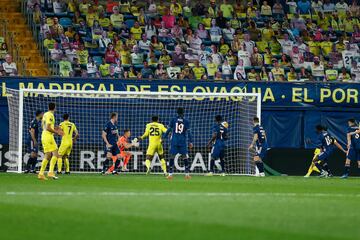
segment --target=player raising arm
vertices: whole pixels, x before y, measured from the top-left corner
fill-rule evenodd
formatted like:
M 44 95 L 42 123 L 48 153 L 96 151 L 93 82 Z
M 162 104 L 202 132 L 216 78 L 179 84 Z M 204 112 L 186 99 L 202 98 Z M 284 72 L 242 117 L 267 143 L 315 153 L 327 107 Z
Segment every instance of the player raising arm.
M 321 149 L 321 153 L 315 157 L 313 161 L 316 167 L 320 170 L 321 174 L 320 177 L 327 177 L 332 176 L 329 169 L 328 164 L 328 160 L 331 155 L 333 152 L 335 146 L 345 153 L 347 153 L 339 143 L 327 132 L 325 127 L 321 125 L 317 125 L 316 127 L 316 131 L 318 134 L 318 138 L 317 147 Z
M 254 127 L 253 128 L 253 139 L 251 145 L 249 146 L 249 150 L 255 147 L 255 152 L 254 161 L 259 171 L 259 176 L 261 177 L 265 177 L 264 169 L 263 160 L 266 156 L 268 146 L 267 143 L 266 133 L 263 127 L 260 125 L 258 117 L 254 117 L 253 120 Z
M 193 147 L 193 143 L 192 136 L 190 128 L 190 123 L 188 119 L 184 118 L 184 108 L 177 108 L 177 116 L 172 119 L 168 127 L 165 137 L 171 132 L 170 154 L 173 156 L 170 158 L 169 167 L 169 174 L 168 179 L 172 179 L 173 170 L 174 164 L 174 158 L 178 153 L 183 158 L 185 167 L 185 178 L 188 179 L 190 178 L 189 171 L 190 173 L 190 167 L 188 151 L 188 146 L 191 150 Z M 187 143 L 187 134 L 188 136 L 189 143 Z
M 38 110 L 37 112 L 36 110 L 35 118 L 30 122 L 28 139 L 27 140 L 28 152 L 30 156 L 28 160 L 26 168 L 25 173 L 36 173 L 35 168 L 37 163 L 38 151 L 39 130 L 41 123 L 42 118 L 43 116 L 43 112 Z
M 139 143 L 138 142 L 133 140 L 130 144 L 129 139 L 131 135 L 131 133 L 129 129 L 125 129 L 124 132 L 123 136 L 120 137 L 117 143 L 118 146 L 120 150 L 120 156 L 123 160 L 123 164 L 122 171 L 124 172 L 128 171 L 127 166 L 128 163 L 131 158 L 132 154 L 131 152 L 127 151 L 129 149 L 133 147 L 139 147 Z M 108 171 L 114 171 L 112 170 L 116 167 L 112 166 L 111 166 Z
M 221 115 L 217 115 L 215 118 L 216 123 L 213 128 L 213 132 L 212 137 L 206 146 L 210 149 L 212 145 L 211 155 L 210 166 L 210 170 L 207 176 L 212 176 L 214 172 L 215 160 L 220 159 L 221 171 L 221 176 L 225 176 L 225 165 L 224 163 L 226 151 L 226 146 L 225 141 L 228 140 L 228 123 L 224 121 Z
M 165 175 L 167 174 L 166 166 L 166 162 L 164 158 L 164 153 L 162 143 L 162 136 L 167 130 L 164 125 L 158 122 L 160 117 L 156 116 L 152 116 L 152 122 L 147 124 L 146 127 L 145 131 L 143 135 L 134 141 L 138 140 L 140 141 L 148 137 L 149 137 L 149 143 L 146 154 L 146 159 L 145 163 L 147 170 L 146 174 L 149 174 L 151 169 L 151 160 L 155 154 L 156 153 L 158 154 L 160 159 L 161 167 Z
M 48 112 L 45 113 L 42 120 L 42 130 L 43 128 L 41 139 L 44 152 L 44 158 L 41 165 L 40 171 L 38 175 L 38 179 L 42 180 L 46 180 L 44 173 L 50 158 L 50 165 L 48 174 L 48 178 L 57 179 L 54 172 L 55 165 L 57 161 L 58 157 L 58 148 L 55 140 L 54 135 L 55 134 L 62 136 L 64 134 L 60 127 L 55 127 L 55 119 L 54 115 L 55 109 L 55 103 L 49 103 L 48 108 Z
M 120 154 L 119 156 L 120 151 L 118 145 L 117 146 L 118 136 L 118 128 L 117 123 L 118 119 L 118 115 L 115 111 L 110 114 L 110 119 L 105 125 L 102 132 L 102 138 L 104 142 L 105 147 L 104 151 L 106 155 L 106 159 L 103 164 L 102 174 L 105 174 L 107 170 L 109 165 L 112 161 L 112 157 L 116 157 L 115 160 L 112 165 L 114 166 L 114 170 L 112 172 L 113 174 L 117 174 L 117 170 L 116 167 L 119 166 L 120 162 Z
M 59 125 L 62 130 L 63 130 L 64 134 L 62 137 L 61 143 L 58 151 L 59 155 L 57 163 L 58 167 L 58 174 L 62 174 L 62 165 L 64 159 L 65 167 L 65 174 L 70 174 L 69 157 L 70 154 L 72 150 L 73 144 L 73 143 L 79 136 L 78 131 L 75 124 L 69 121 L 69 114 L 64 114 L 63 117 L 63 122 Z
M 360 141 L 359 128 L 356 123 L 355 119 L 350 119 L 348 120 L 347 139 L 347 153 L 344 170 L 344 174 L 340 177 L 344 179 L 348 178 L 350 170 L 351 161 L 357 161 L 359 170 L 360 170 Z

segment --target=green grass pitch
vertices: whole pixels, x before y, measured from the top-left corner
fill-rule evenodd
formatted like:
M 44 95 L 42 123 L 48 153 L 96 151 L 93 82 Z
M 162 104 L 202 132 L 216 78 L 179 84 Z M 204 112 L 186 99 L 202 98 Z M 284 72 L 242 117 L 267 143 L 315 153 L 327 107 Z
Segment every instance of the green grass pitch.
M 5 240 L 43 239 L 60 240 L 77 239 L 194 239 L 274 239 L 279 240 L 314 239 L 318 240 L 347 239 L 351 240 L 360 239 L 360 179 L 354 178 L 343 180 L 336 178 L 328 179 L 293 177 L 269 177 L 263 178 L 226 176 L 228 177 L 215 177 L 194 176 L 190 181 L 183 180 L 183 176 L 176 176 L 171 182 L 159 175 L 133 175 L 105 176 L 80 174 L 61 177 L 58 181 L 38 181 L 34 175 L 0 174 L 0 238 Z

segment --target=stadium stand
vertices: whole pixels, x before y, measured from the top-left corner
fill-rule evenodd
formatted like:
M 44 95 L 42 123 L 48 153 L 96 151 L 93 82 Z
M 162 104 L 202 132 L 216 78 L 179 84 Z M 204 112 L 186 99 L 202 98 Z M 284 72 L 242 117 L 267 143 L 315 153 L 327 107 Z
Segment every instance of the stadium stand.
M 17 75 L 18 73 L 21 75 L 46 76 L 49 74 L 48 66 L 44 62 L 43 58 L 40 53 L 31 31 L 26 23 L 26 19 L 21 12 L 21 2 L 12 0 L 0 0 L 0 20 L 2 28 L 1 35 L 3 41 L 0 56 L 0 61 L 2 61 L 3 70 L 2 75 Z M 16 72 L 9 69 L 5 69 L 4 64 L 8 67 L 10 66 L 5 59 L 5 55 L 10 53 L 15 61 L 12 66 L 16 65 L 18 69 Z M 2 49 L 8 46 L 7 53 Z M 8 61 L 12 61 L 9 57 L 8 55 Z M 14 70 L 14 67 L 10 68 Z
M 168 2 L 150 0 L 146 1 L 82 0 L 28 0 L 24 11 L 37 41 L 36 45 L 27 29 L 25 32 L 25 22 L 19 14 L 16 3 L 9 4 L 14 13 L 8 13 L 7 20 L 13 24 L 11 29 L 15 34 L 15 40 L 20 39 L 20 54 L 27 64 L 27 73 L 42 61 L 35 50 L 37 43 L 54 75 L 82 77 L 118 77 L 141 78 L 145 60 L 151 69 L 145 73 L 147 78 L 184 79 L 221 79 L 287 81 L 303 81 L 307 80 L 324 81 L 360 81 L 359 50 L 360 37 L 359 24 L 359 7 L 356 0 L 350 2 L 342 1 L 312 1 L 304 0 L 292 1 L 278 0 L 274 1 L 220 0 L 179 2 L 175 0 Z M 167 74 L 155 75 L 159 67 L 166 69 Z M 31 46 L 31 50 L 24 50 L 22 46 Z M 171 60 L 176 68 L 170 65 Z

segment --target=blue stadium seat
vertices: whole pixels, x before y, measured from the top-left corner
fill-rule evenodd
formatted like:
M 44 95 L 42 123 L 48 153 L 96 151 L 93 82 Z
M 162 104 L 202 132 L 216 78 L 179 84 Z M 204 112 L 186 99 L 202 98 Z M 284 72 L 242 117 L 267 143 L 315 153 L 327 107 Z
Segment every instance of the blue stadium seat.
M 61 25 L 64 27 L 67 27 L 72 26 L 72 21 L 71 19 L 67 17 L 62 17 L 64 18 L 60 18 L 59 23 Z
M 100 56 L 93 56 L 93 59 L 96 65 L 100 65 L 102 62 L 102 57 Z
M 129 29 L 134 26 L 135 20 L 133 19 L 128 19 L 124 21 L 126 22 L 125 23 L 127 27 L 128 29 L 129 27 Z

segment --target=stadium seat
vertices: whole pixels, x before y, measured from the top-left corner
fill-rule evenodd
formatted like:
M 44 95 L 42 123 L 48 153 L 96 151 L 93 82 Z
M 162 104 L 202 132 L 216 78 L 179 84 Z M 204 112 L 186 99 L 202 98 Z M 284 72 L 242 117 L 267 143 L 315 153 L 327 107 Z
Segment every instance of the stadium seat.
M 133 19 L 128 19 L 124 21 L 126 22 L 125 23 L 127 27 L 128 29 L 129 27 L 129 29 L 134 26 L 135 20 Z
M 59 23 L 61 25 L 65 28 L 70 27 L 68 26 L 72 26 L 72 21 L 71 19 L 67 17 L 62 17 L 64 18 L 60 18 Z

